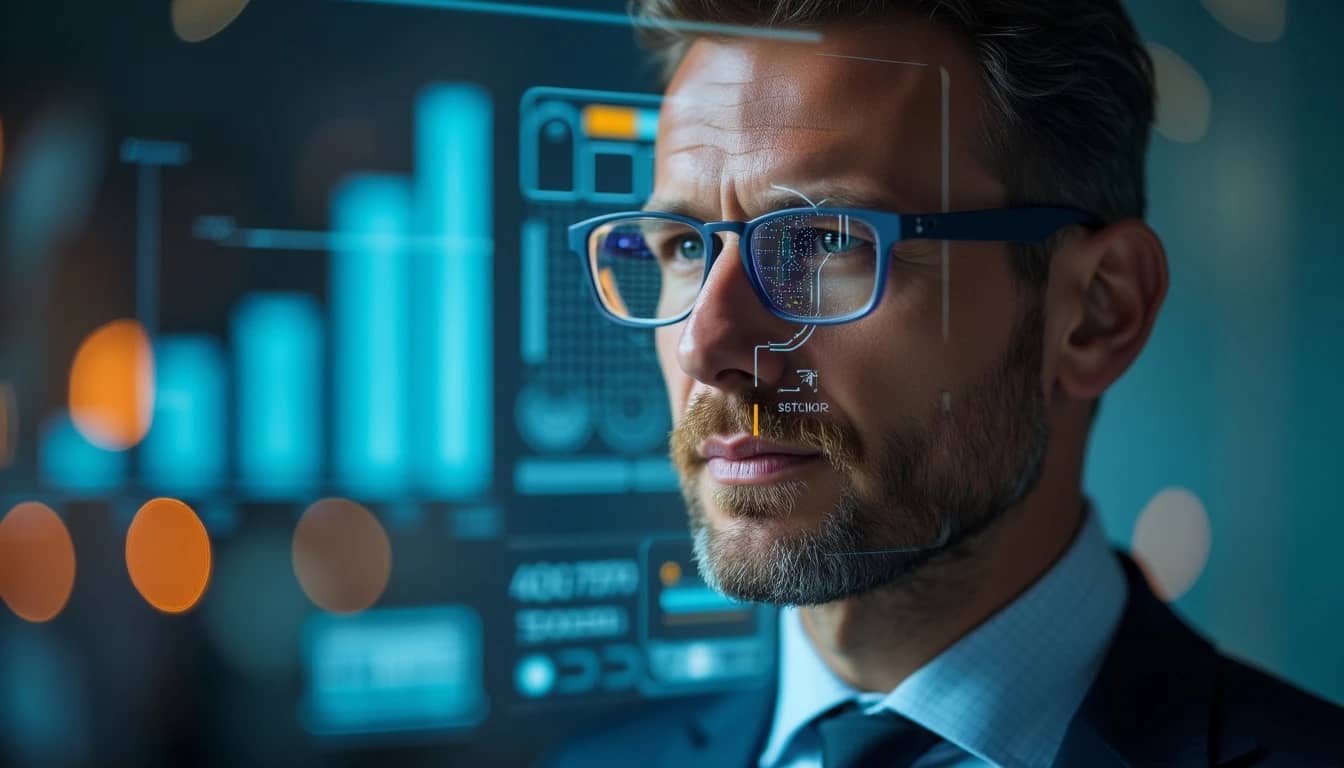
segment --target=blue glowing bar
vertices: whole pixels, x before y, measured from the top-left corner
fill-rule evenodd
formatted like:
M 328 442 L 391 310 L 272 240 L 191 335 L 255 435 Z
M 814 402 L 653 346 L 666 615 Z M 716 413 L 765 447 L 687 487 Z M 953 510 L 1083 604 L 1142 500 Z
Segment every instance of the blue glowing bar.
M 131 164 L 161 166 L 180 166 L 186 164 L 191 156 L 190 146 L 180 142 L 138 138 L 127 138 L 121 143 L 120 154 L 122 162 Z
M 404 491 L 408 477 L 407 358 L 410 276 L 406 242 L 409 234 L 411 198 L 409 182 L 400 176 L 358 175 L 343 182 L 333 195 L 331 215 L 336 234 L 331 255 L 329 302 L 332 322 L 335 481 L 348 493 L 362 497 L 388 497 Z
M 640 492 L 677 492 L 680 486 L 679 478 L 669 459 L 665 457 L 652 457 L 633 460 L 633 489 Z
M 639 109 L 637 115 L 636 130 L 637 136 L 640 140 L 652 143 L 656 140 L 659 117 L 659 113 L 657 109 Z
M 463 84 L 433 84 L 419 94 L 415 115 L 416 219 L 418 232 L 432 241 L 416 249 L 411 352 L 416 363 L 410 400 L 415 419 L 413 465 L 416 484 L 433 498 L 477 497 L 490 489 L 493 473 L 493 266 L 492 107 L 488 94 L 479 87 Z
M 562 459 L 547 459 L 528 457 L 519 460 L 514 468 L 514 483 L 516 492 L 521 495 L 600 494 L 622 493 L 630 488 L 630 464 L 623 459 L 602 457 Z
M 141 476 L 146 487 L 173 495 L 189 495 L 214 490 L 223 483 L 226 470 L 226 375 L 223 354 L 217 341 L 207 336 L 165 336 L 155 341 L 156 393 L 152 426 L 143 443 L 139 457 Z
M 562 8 L 551 5 L 518 4 L 492 0 L 345 0 L 355 2 L 473 12 L 620 26 L 649 27 L 712 35 L 770 38 L 799 42 L 822 42 L 822 35 L 818 31 L 750 26 L 709 22 L 679 22 L 645 16 L 591 10 Z
M 321 460 L 320 420 L 322 412 L 320 372 L 322 337 L 320 309 L 312 297 L 302 294 L 253 294 L 242 299 L 231 320 L 235 359 L 238 440 L 236 445 L 238 484 L 245 492 L 267 499 L 291 499 L 309 494 L 318 484 Z
M 538 457 L 524 457 L 514 465 L 514 490 L 521 495 L 646 493 L 676 492 L 679 488 L 679 478 L 667 459 L 661 457 L 631 460 L 606 457 L 543 458 Z
M 532 365 L 544 363 L 547 356 L 546 317 L 547 298 L 546 287 L 548 277 L 547 266 L 548 232 L 546 223 L 543 219 L 529 218 L 523 224 L 521 243 L 522 267 L 520 276 L 521 284 L 521 355 L 523 362 Z M 578 269 L 579 265 L 576 258 L 572 268 Z
M 707 586 L 699 587 L 676 587 L 663 590 L 659 595 L 659 606 L 664 613 L 671 614 L 742 611 L 749 609 L 748 605 L 731 601 Z
M 68 414 L 63 411 L 48 420 L 42 428 L 39 444 L 39 471 L 44 483 L 76 495 L 98 495 L 114 491 L 122 487 L 127 471 L 128 462 L 126 452 L 107 451 L 87 441 L 76 429 Z

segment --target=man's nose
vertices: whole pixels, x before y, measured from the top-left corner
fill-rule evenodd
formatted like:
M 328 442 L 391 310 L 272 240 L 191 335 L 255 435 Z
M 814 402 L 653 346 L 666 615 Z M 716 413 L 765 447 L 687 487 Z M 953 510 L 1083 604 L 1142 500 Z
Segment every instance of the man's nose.
M 755 354 L 756 346 L 787 339 L 792 333 L 790 324 L 775 317 L 754 291 L 740 255 L 740 237 L 730 233 L 718 233 L 722 246 L 683 329 L 677 350 L 678 364 L 689 376 L 706 385 L 734 394 L 749 395 L 757 378 L 762 388 L 779 380 L 785 367 L 782 354 Z

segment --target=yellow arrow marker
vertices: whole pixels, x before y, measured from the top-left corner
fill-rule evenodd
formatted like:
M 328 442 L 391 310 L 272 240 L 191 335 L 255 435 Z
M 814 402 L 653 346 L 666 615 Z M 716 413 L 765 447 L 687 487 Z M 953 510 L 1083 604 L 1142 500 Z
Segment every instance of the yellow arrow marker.
M 753 404 L 753 436 L 759 436 L 759 404 Z

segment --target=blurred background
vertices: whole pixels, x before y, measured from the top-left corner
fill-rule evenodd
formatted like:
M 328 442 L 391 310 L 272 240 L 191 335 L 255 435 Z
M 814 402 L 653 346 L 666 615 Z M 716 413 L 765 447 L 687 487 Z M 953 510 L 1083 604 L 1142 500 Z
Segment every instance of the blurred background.
M 647 698 L 698 694 L 762 681 L 775 649 L 771 612 L 718 599 L 696 576 L 664 441 L 670 422 L 648 335 L 602 322 L 562 239 L 564 225 L 596 213 L 638 207 L 650 187 L 659 86 L 616 2 L 405 0 L 165 0 L 149 3 L 8 3 L 0 13 L 0 596 L 0 765 L 525 765 L 572 726 Z M 1092 441 L 1086 484 L 1115 545 L 1135 550 L 1162 596 L 1226 648 L 1336 702 L 1344 701 L 1344 584 L 1336 558 L 1344 521 L 1334 488 L 1343 425 L 1339 227 L 1344 61 L 1332 34 L 1344 24 L 1344 6 L 1291 0 L 1134 0 L 1127 3 L 1154 57 L 1161 95 L 1150 161 L 1151 221 L 1169 248 L 1173 288 L 1148 351 L 1106 399 Z

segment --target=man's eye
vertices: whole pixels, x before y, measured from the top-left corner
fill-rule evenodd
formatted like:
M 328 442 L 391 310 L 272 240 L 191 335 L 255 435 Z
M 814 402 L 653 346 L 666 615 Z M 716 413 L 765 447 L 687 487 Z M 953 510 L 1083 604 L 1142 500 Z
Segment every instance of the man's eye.
M 702 241 L 698 238 L 685 237 L 679 240 L 676 245 L 675 257 L 685 260 L 700 260 L 704 258 L 704 246 Z
M 833 231 L 822 231 L 817 238 L 818 247 L 823 251 L 829 254 L 838 254 L 857 249 L 868 245 L 867 241 L 847 232 Z

